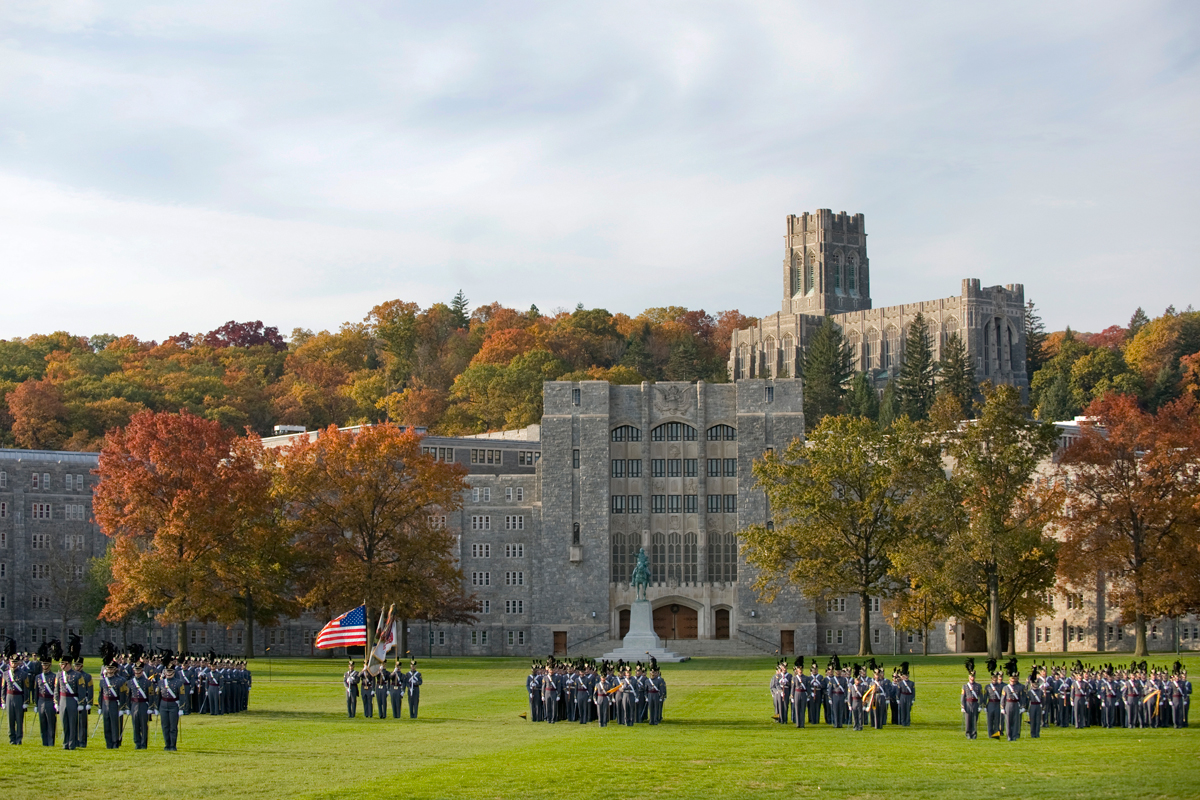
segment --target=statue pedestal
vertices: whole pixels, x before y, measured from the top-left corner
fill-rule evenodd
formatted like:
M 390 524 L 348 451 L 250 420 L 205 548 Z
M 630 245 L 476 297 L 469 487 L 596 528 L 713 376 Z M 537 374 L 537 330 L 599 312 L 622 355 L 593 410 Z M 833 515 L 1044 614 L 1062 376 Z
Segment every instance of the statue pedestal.
M 658 662 L 673 663 L 689 660 L 687 656 L 680 656 L 664 648 L 662 641 L 654 631 L 652 610 L 648 600 L 637 600 L 632 604 L 630 612 L 630 625 L 621 647 L 602 656 L 603 660 L 615 661 L 621 659 L 634 662 L 640 661 L 647 663 L 652 655 Z

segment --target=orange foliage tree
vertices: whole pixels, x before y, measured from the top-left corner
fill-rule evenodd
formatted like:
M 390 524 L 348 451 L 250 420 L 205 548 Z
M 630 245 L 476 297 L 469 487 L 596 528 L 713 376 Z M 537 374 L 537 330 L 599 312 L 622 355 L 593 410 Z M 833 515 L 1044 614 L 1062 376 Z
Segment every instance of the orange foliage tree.
M 101 480 L 94 493 L 94 514 L 100 528 L 111 540 L 113 581 L 101 617 L 115 622 L 138 609 L 153 610 L 161 621 L 177 623 L 177 649 L 188 650 L 187 625 L 191 619 L 206 621 L 217 618 L 228 598 L 222 579 L 232 568 L 222 561 L 236 551 L 248 531 L 262 524 L 270 489 L 270 476 L 262 471 L 254 442 L 241 441 L 218 423 L 185 412 L 178 414 L 144 412 L 136 414 L 126 427 L 110 431 L 97 468 Z
M 1063 535 L 1058 571 L 1067 583 L 1079 588 L 1094 585 L 1098 569 L 1106 575 L 1113 600 L 1122 610 L 1125 621 L 1135 624 L 1137 656 L 1146 656 L 1146 618 L 1196 609 L 1198 587 L 1182 591 L 1177 577 L 1182 574 L 1195 575 L 1200 539 L 1197 528 L 1200 523 L 1200 417 L 1190 396 L 1165 405 L 1155 415 L 1142 410 L 1131 396 L 1112 394 L 1095 401 L 1086 412 L 1097 419 L 1064 454 L 1059 467 L 1071 491 L 1060 525 Z
M 305 603 L 328 610 L 358 605 L 366 598 L 371 603 L 394 603 L 401 618 L 452 618 L 458 622 L 473 622 L 474 599 L 462 597 L 462 575 L 456 560 L 454 536 L 442 525 L 443 514 L 460 507 L 462 494 L 467 488 L 463 466 L 439 461 L 421 451 L 420 436 L 387 423 L 350 432 L 331 427 L 311 441 L 303 437 L 280 454 L 279 490 L 286 503 L 296 543 L 314 566 L 307 577 Z

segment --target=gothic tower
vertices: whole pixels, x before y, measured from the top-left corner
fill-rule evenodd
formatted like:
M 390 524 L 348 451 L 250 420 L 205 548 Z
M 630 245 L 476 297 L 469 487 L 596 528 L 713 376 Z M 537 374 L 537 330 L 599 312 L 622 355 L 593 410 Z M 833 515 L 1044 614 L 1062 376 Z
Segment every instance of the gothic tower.
M 784 279 L 782 313 L 787 314 L 834 314 L 871 309 L 869 271 L 863 214 L 849 215 L 844 212 L 834 214 L 830 209 L 820 209 L 813 213 L 788 216 L 785 252 L 783 267 Z

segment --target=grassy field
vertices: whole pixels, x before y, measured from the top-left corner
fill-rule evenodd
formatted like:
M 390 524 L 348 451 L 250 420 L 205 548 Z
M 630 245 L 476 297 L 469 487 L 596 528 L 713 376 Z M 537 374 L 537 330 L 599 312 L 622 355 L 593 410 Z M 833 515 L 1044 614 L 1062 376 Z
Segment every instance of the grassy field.
M 159 734 L 148 751 L 134 751 L 129 732 L 123 750 L 107 751 L 99 735 L 84 752 L 41 747 L 34 716 L 26 717 L 25 745 L 0 750 L 0 793 L 6 798 L 194 798 L 495 797 L 750 797 L 788 795 L 847 797 L 1045 797 L 1130 798 L 1200 797 L 1200 712 L 1193 714 L 1192 728 L 1151 730 L 1047 729 L 1040 740 L 968 742 L 962 734 L 957 695 L 963 673 L 961 657 L 913 658 L 918 694 L 913 727 L 858 731 L 819 726 L 799 730 L 774 724 L 767 687 L 774 659 L 704 659 L 663 667 L 670 691 L 663 725 L 630 727 L 530 724 L 517 716 L 528 707 L 523 689 L 528 662 L 516 659 L 423 659 L 424 684 L 419 720 L 347 719 L 340 681 L 343 661 L 295 660 L 252 663 L 255 679 L 250 712 L 225 717 L 191 716 L 182 719 L 178 753 L 163 753 Z M 1192 675 L 1200 677 L 1200 657 L 1185 657 Z

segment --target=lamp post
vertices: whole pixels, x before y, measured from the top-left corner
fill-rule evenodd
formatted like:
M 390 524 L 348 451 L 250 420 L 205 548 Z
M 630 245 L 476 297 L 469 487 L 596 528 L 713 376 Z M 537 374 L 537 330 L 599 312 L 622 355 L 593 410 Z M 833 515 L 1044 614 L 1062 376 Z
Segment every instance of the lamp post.
M 270 655 L 271 651 L 271 647 L 266 647 L 266 654 L 268 659 L 269 673 L 269 681 L 273 680 L 272 667 L 271 657 Z
M 893 625 L 893 656 L 898 655 L 898 632 L 897 628 L 899 615 L 897 611 L 892 611 Z

